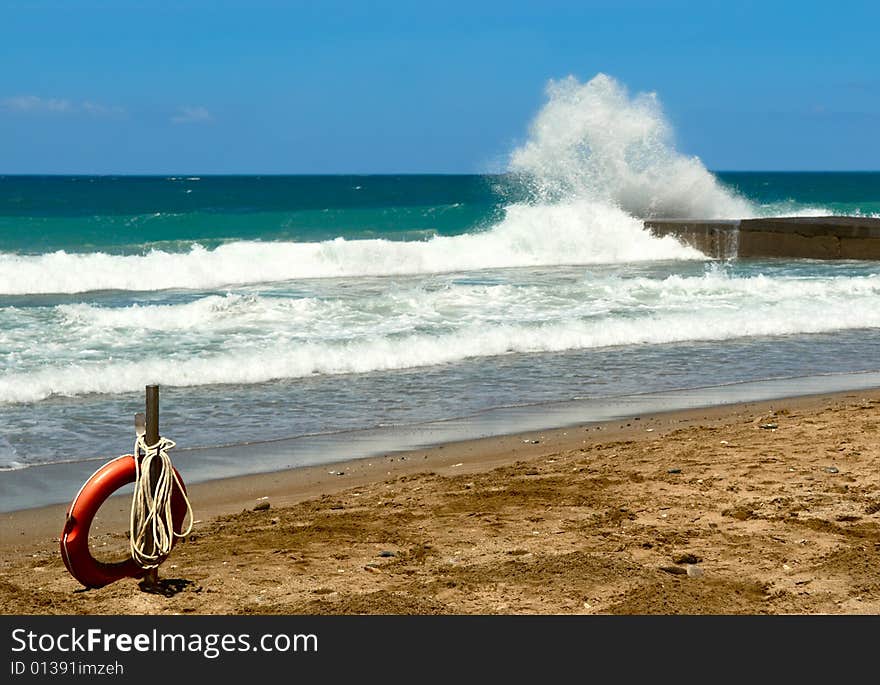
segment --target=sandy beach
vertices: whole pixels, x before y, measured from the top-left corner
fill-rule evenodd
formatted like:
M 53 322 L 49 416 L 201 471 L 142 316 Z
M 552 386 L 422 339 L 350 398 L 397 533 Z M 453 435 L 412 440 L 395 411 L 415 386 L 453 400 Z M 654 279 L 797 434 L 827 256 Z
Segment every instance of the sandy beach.
M 87 592 L 66 572 L 56 546 L 66 507 L 54 506 L 1 515 L 0 607 L 5 614 L 364 614 L 492 614 L 877 614 L 880 608 L 880 389 L 637 417 L 629 420 L 458 443 L 383 457 L 205 483 L 190 488 L 198 522 L 161 568 L 162 592 L 143 592 L 135 579 Z M 121 497 L 107 503 L 94 531 L 95 555 L 108 559 L 125 552 L 127 501 Z

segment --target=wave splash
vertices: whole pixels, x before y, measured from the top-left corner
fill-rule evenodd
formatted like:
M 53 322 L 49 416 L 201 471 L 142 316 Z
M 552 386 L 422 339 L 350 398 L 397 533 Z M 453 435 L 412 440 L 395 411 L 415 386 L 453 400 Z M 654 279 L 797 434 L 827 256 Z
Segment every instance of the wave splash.
M 724 189 L 696 158 L 679 154 L 672 144 L 672 132 L 653 93 L 630 97 L 625 88 L 612 78 L 601 73 L 584 84 L 572 77 L 548 83 L 548 100 L 532 124 L 529 141 L 510 155 L 510 176 L 525 187 L 529 200 L 507 205 L 502 221 L 486 229 L 456 236 L 435 236 L 427 240 L 346 240 L 342 238 L 320 242 L 281 242 L 235 241 L 210 249 L 195 243 L 187 253 L 154 249 L 141 255 L 80 254 L 61 251 L 39 255 L 0 254 L 0 295 L 71 293 L 105 290 L 209 289 L 226 286 L 300 279 L 437 273 L 497 268 L 704 258 L 699 253 L 669 238 L 656 238 L 643 229 L 641 217 L 673 216 L 744 217 L 754 214 L 749 203 Z
M 510 170 L 522 175 L 537 197 L 549 202 L 570 201 L 574 198 L 609 204 L 633 215 L 645 218 L 748 218 L 756 211 L 749 202 L 724 188 L 697 157 L 688 157 L 675 150 L 672 131 L 655 93 L 642 93 L 631 97 L 626 88 L 612 77 L 600 73 L 584 84 L 572 76 L 550 82 L 547 87 L 548 100 L 531 125 L 529 140 L 510 156 Z

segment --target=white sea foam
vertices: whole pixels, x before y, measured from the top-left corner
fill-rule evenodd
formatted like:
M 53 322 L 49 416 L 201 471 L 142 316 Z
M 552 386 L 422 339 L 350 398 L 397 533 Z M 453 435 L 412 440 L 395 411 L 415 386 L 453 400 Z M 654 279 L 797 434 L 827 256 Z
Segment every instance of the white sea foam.
M 17 453 L 15 449 L 6 437 L 0 435 L 0 471 L 6 471 L 24 468 L 25 465 L 17 459 Z
M 72 293 L 105 290 L 144 291 L 170 289 L 207 289 L 233 285 L 317 278 L 438 273 L 477 269 L 568 264 L 589 264 L 674 259 L 701 259 L 700 253 L 669 238 L 655 238 L 644 230 L 640 222 L 616 208 L 582 200 L 550 205 L 515 204 L 507 208 L 502 222 L 487 231 L 448 237 L 436 236 L 426 241 L 346 240 L 342 238 L 316 243 L 242 241 L 226 244 L 210 250 L 196 244 L 188 253 L 172 253 L 154 250 L 144 255 L 73 254 L 62 251 L 36 256 L 0 254 L 0 294 Z
M 468 320 L 473 322 L 542 321 L 604 315 L 609 309 L 643 311 L 647 308 L 661 310 L 685 306 L 707 310 L 715 306 L 753 308 L 771 303 L 785 307 L 807 307 L 812 303 L 880 298 L 880 274 L 804 278 L 758 274 L 750 276 L 730 276 L 723 270 L 709 269 L 701 276 L 670 275 L 664 278 L 622 277 L 614 275 L 588 276 L 583 279 L 529 285 L 495 284 L 447 284 L 427 288 L 419 282 L 400 286 L 360 286 L 359 297 L 351 299 L 328 297 L 279 297 L 232 293 L 203 297 L 188 303 L 110 307 L 80 303 L 55 306 L 60 321 L 53 327 L 59 336 L 67 329 L 74 336 L 99 340 L 102 333 L 113 337 L 138 331 L 192 332 L 206 336 L 235 329 L 256 329 L 279 334 L 286 329 L 301 334 L 332 337 L 401 331 L 414 327 L 449 326 Z
M 28 373 L 13 373 L 0 377 L 0 397 L 5 402 L 32 402 L 54 395 L 72 396 L 93 393 L 135 392 L 149 382 L 170 386 L 188 386 L 233 383 L 247 384 L 319 374 L 339 374 L 411 368 L 516 352 L 546 352 L 609 346 L 701 340 L 721 340 L 748 336 L 814 332 L 880 326 L 880 315 L 876 308 L 835 309 L 817 317 L 811 311 L 791 312 L 783 319 L 760 317 L 734 310 L 711 317 L 695 318 L 685 313 L 657 315 L 648 319 L 561 323 L 531 327 L 509 324 L 490 328 L 473 326 L 448 335 L 408 335 L 397 338 L 369 339 L 333 344 L 317 343 L 261 350 L 258 355 L 244 350 L 182 359 L 154 356 L 148 360 L 50 366 Z
M 824 332 L 860 328 L 880 328 L 880 275 L 813 277 L 730 276 L 724 269 L 710 269 L 701 275 L 658 278 L 599 275 L 582 279 L 536 278 L 529 283 L 468 284 L 450 277 L 427 288 L 420 279 L 401 285 L 369 286 L 356 298 L 314 296 L 299 298 L 234 294 L 206 297 L 184 304 L 114 308 L 83 304 L 56 306 L 53 347 L 48 358 L 20 359 L 15 371 L 0 375 L 0 402 L 33 402 L 47 397 L 135 391 L 147 383 L 182 386 L 230 383 L 248 384 L 320 374 L 341 374 L 412 368 L 513 353 L 547 352 L 617 346 Z M 31 333 L 40 338 L 40 327 Z
M 57 312 L 61 315 L 63 323 L 97 331 L 127 329 L 154 331 L 176 331 L 196 329 L 209 325 L 215 328 L 224 328 L 224 322 L 232 327 L 241 326 L 241 317 L 247 317 L 249 312 L 259 307 L 256 298 L 234 294 L 223 296 L 213 295 L 182 304 L 143 305 L 136 303 L 128 307 L 101 307 L 80 303 L 57 306 Z M 290 304 L 304 302 L 301 300 L 290 300 Z

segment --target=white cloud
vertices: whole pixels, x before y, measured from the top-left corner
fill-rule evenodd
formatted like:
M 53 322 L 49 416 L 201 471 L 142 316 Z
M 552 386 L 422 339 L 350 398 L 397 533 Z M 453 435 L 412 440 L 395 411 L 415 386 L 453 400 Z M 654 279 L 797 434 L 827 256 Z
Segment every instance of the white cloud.
M 83 101 L 80 106 L 81 110 L 84 112 L 95 115 L 112 115 L 124 113 L 124 108 L 117 106 L 110 106 L 88 101 Z
M 73 108 L 72 103 L 67 99 L 42 98 L 32 95 L 19 95 L 8 97 L 0 101 L 4 109 L 25 112 L 37 112 L 41 111 L 54 112 L 70 112 Z
M 205 107 L 199 106 L 180 106 L 175 115 L 171 117 L 171 122 L 175 124 L 184 124 L 209 122 L 213 120 L 211 113 Z
M 117 106 L 109 106 L 89 101 L 75 102 L 67 99 L 53 98 L 44 98 L 33 95 L 16 95 L 0 99 L 0 108 L 9 111 L 28 113 L 43 113 L 66 114 L 84 113 L 97 116 L 119 114 L 124 113 L 124 108 Z

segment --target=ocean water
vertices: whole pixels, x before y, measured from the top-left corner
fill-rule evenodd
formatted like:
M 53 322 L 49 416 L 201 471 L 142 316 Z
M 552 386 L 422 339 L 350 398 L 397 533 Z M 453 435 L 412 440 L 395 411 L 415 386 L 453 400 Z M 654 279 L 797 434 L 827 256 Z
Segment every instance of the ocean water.
M 588 82 L 554 81 L 525 143 L 511 152 L 506 173 L 466 176 L 0 177 L 0 470 L 115 456 L 131 449 L 133 412 L 142 411 L 144 384 L 162 386 L 162 433 L 189 449 L 465 417 L 492 409 L 760 380 L 880 370 L 880 262 L 711 260 L 669 238 L 657 239 L 642 229 L 643 217 L 737 218 L 766 215 L 879 215 L 880 173 L 709 172 L 699 159 L 680 154 L 656 96 L 630 94 L 617 81 L 601 75 Z

